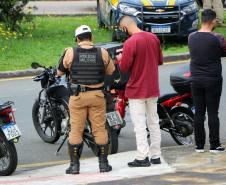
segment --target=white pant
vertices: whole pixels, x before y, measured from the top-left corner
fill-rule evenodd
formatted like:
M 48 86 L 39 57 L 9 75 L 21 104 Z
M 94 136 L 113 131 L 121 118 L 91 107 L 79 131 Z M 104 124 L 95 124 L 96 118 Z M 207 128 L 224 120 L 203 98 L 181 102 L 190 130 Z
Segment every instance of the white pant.
M 160 157 L 161 153 L 160 145 L 161 141 L 161 136 L 159 122 L 159 118 L 157 112 L 157 98 L 150 98 L 146 99 L 129 99 L 129 104 L 130 114 L 132 122 L 134 125 L 134 131 L 136 136 L 137 154 L 136 159 L 141 160 L 145 159 L 148 155 L 152 158 L 156 158 Z M 151 145 L 149 146 L 147 135 L 146 127 L 148 127 L 150 134 Z
M 203 0 L 203 8 L 206 9 L 211 9 L 213 8 L 216 13 L 217 17 L 217 20 L 221 23 L 223 23 L 224 19 L 224 8 L 221 0 Z

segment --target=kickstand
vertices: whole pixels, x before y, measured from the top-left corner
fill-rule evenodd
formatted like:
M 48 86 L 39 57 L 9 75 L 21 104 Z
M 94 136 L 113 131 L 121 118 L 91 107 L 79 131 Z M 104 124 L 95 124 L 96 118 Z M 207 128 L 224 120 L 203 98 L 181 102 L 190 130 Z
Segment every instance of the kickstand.
M 68 134 L 65 134 L 65 136 L 62 142 L 58 148 L 55 154 L 56 155 L 58 155 L 58 153 L 62 147 L 68 137 Z

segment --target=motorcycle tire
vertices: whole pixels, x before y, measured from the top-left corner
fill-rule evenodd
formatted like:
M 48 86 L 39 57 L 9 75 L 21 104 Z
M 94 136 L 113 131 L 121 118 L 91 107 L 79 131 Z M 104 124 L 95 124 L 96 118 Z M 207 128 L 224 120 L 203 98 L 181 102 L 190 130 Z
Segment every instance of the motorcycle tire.
M 116 130 L 118 136 L 119 136 L 121 132 L 121 128 L 120 128 Z
M 124 119 L 123 122 L 123 126 L 121 128 L 117 129 L 116 130 L 118 137 L 120 135 L 121 131 L 121 129 L 125 127 L 126 125 L 126 123 Z
M 180 121 L 187 121 L 188 125 L 187 123 L 186 127 L 184 126 L 180 126 L 181 132 L 188 130 L 188 128 L 192 129 L 193 131 L 194 127 L 193 124 L 194 118 L 194 114 L 190 109 L 182 107 L 176 107 L 178 108 L 174 108 L 170 113 L 170 115 L 176 127 L 179 126 L 176 124 L 178 124 L 176 119 L 180 119 L 183 118 L 183 120 L 177 120 Z M 193 133 L 185 137 L 181 136 L 179 132 L 177 132 L 174 130 L 170 130 L 170 133 L 175 142 L 179 145 L 189 145 L 193 144 L 194 140 L 194 138 Z M 183 117 L 180 116 L 183 115 Z
M 117 130 L 114 129 L 110 127 L 108 123 L 106 123 L 106 128 L 108 132 L 109 143 L 110 145 L 110 150 L 109 154 L 114 154 L 118 152 L 118 135 Z
M 110 145 L 109 150 L 109 154 L 114 154 L 118 152 L 118 137 L 117 130 L 114 129 L 109 126 L 107 122 L 106 124 L 106 128 L 108 133 L 109 145 Z M 89 146 L 90 146 L 95 156 L 98 156 L 98 149 L 96 144 L 94 143 L 96 142 L 89 142 Z
M 98 156 L 98 149 L 96 143 L 94 143 L 90 142 L 89 145 L 91 149 L 95 156 Z
M 0 154 L 1 152 L 0 161 L 0 176 L 7 176 L 13 173 L 15 170 L 17 166 L 18 160 L 17 152 L 14 143 L 12 141 L 8 141 L 5 136 L 2 132 L 1 130 L 0 133 Z M 4 164 L 8 165 L 4 167 Z
M 61 125 L 60 113 L 58 116 L 54 116 L 58 118 L 59 119 L 55 119 L 52 115 L 52 120 L 49 122 L 46 121 L 44 124 L 45 126 L 45 130 L 43 130 L 43 128 L 40 122 L 39 117 L 39 113 L 40 105 L 39 101 L 35 101 L 35 102 L 32 109 L 32 117 L 34 126 L 38 134 L 44 142 L 53 144 L 54 143 L 60 138 L 61 134 Z M 50 135 L 47 135 L 46 131 L 49 126 L 48 132 L 50 129 Z M 56 115 L 58 113 L 57 110 L 54 114 Z

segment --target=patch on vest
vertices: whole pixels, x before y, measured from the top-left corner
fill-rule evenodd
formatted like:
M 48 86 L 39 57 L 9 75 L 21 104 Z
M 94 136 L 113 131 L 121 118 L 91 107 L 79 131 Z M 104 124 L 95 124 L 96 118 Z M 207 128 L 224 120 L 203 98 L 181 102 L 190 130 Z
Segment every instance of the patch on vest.
M 79 63 L 86 64 L 96 64 L 97 62 L 96 57 L 96 53 L 79 53 Z

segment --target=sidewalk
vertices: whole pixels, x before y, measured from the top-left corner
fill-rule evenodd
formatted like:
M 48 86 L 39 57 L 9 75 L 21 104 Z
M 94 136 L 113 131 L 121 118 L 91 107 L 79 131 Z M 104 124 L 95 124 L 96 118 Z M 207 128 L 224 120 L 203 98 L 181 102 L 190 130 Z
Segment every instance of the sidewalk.
M 68 164 L 45 168 L 37 170 L 29 171 L 18 169 L 12 176 L 0 178 L 0 184 L 9 185 L 61 185 L 82 184 L 105 185 L 105 184 L 112 185 L 140 185 L 138 184 L 147 185 L 179 185 L 212 184 L 221 185 L 226 184 L 226 157 L 225 153 L 219 154 L 212 154 L 207 151 L 201 154 L 194 152 L 194 147 L 176 146 L 177 147 L 162 148 L 163 156 L 161 165 L 152 165 L 151 167 L 137 168 L 130 168 L 127 166 L 127 162 L 134 159 L 135 151 L 131 151 L 108 156 L 110 163 L 113 167 L 113 171 L 108 173 L 99 173 L 97 158 L 83 159 L 81 161 L 81 173 L 78 175 L 66 175 L 65 170 L 68 166 Z

